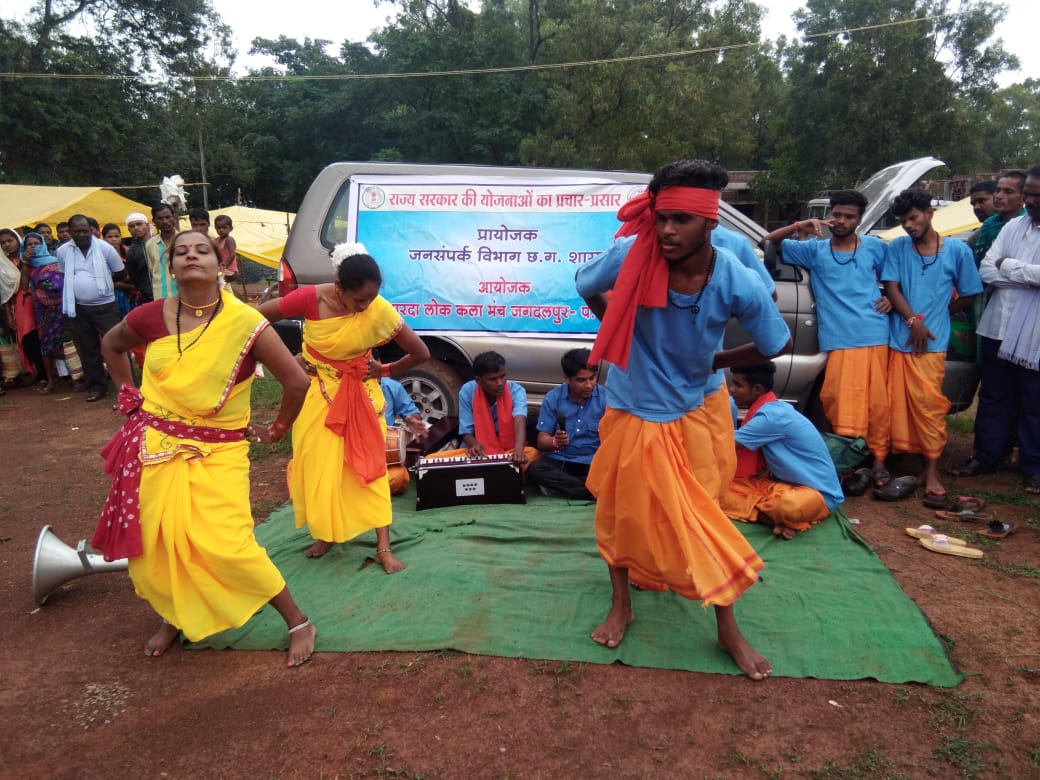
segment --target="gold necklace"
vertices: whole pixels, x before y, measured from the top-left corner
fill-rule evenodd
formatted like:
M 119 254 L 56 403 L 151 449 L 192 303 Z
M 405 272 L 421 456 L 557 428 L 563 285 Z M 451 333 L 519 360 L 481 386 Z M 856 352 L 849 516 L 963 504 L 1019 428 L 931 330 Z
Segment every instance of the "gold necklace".
M 185 308 L 192 309 L 196 318 L 202 318 L 204 310 L 214 307 L 219 303 L 220 299 L 218 294 L 218 298 L 212 302 L 208 304 L 196 306 L 188 304 L 179 298 L 179 305 L 183 305 Z

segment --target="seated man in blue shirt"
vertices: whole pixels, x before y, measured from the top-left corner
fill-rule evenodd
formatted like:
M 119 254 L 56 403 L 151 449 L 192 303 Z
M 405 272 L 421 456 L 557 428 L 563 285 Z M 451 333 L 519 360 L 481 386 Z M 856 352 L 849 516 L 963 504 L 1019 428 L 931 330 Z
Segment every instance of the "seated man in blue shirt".
M 590 351 L 586 349 L 573 349 L 564 354 L 561 365 L 566 381 L 546 394 L 542 404 L 537 426 L 538 433 L 537 448 L 543 455 L 527 469 L 530 483 L 539 485 L 543 494 L 580 499 L 594 499 L 585 484 L 592 458 L 600 444 L 599 433 L 600 420 L 605 410 L 606 393 L 598 384 L 595 368 L 588 365 Z
M 778 400 L 773 391 L 775 366 L 771 361 L 749 366 L 731 367 L 730 393 L 737 405 L 749 408 L 743 423 L 735 432 L 737 447 L 737 475 L 720 499 L 721 509 L 732 519 L 747 522 L 761 522 L 773 525 L 773 534 L 786 540 L 826 518 L 844 499 L 833 462 L 822 437 L 809 420 L 788 404 Z
M 505 358 L 495 351 L 479 353 L 473 360 L 474 378 L 463 385 L 459 393 L 459 431 L 464 448 L 441 451 L 426 457 L 435 458 L 466 456 L 472 458 L 483 458 L 489 455 L 511 453 L 513 463 L 525 465 L 538 458 L 538 450 L 526 445 L 527 398 L 525 389 L 517 383 L 507 379 Z
M 397 445 L 399 441 L 394 435 L 404 433 L 395 427 L 396 421 L 399 417 L 413 437 L 420 438 L 426 433 L 426 426 L 417 407 L 402 384 L 389 377 L 382 377 L 379 382 L 385 401 L 384 413 L 388 432 L 387 450 L 388 454 L 388 474 L 391 495 L 397 495 L 403 492 L 409 483 L 410 476 L 402 458 L 400 463 L 389 464 L 391 444 Z

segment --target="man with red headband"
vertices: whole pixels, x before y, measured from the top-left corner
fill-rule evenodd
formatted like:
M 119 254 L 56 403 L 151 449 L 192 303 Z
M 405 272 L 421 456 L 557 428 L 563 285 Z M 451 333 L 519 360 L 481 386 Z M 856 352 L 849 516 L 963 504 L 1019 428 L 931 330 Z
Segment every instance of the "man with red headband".
M 608 566 L 613 592 L 610 613 L 592 633 L 593 640 L 609 648 L 618 647 L 633 616 L 628 583 L 659 591 L 671 590 L 715 607 L 719 643 L 749 678 L 763 680 L 773 668 L 744 638 L 736 623 L 733 604 L 756 579 L 764 564 L 714 500 L 721 488 L 703 392 L 714 369 L 761 362 L 784 351 L 790 344 L 790 333 L 764 284 L 726 249 L 711 246 L 720 193 L 729 181 L 723 168 L 697 159 L 667 164 L 656 172 L 646 192 L 626 204 L 618 214 L 624 223 L 618 235 L 636 235 L 626 251 L 610 250 L 577 271 L 577 289 L 603 321 L 590 360 L 613 362 L 606 385 L 608 408 L 601 422 L 601 446 L 592 463 L 586 486 L 598 498 L 595 521 L 598 549 Z M 755 342 L 732 350 L 717 350 L 729 317 L 735 317 Z M 604 293 L 614 290 L 608 303 Z

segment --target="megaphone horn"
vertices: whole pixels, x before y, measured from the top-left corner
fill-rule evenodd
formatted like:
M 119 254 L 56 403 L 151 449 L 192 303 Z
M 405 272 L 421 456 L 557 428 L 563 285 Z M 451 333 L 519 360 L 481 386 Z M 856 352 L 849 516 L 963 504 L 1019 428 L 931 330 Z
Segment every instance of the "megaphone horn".
M 91 548 L 86 539 L 80 540 L 75 549 L 62 542 L 52 530 L 49 524 L 40 531 L 33 562 L 32 586 L 33 598 L 37 606 L 43 606 L 51 593 L 59 586 L 75 578 L 92 574 L 115 571 L 124 571 L 128 569 L 128 563 L 126 559 L 108 562 Z

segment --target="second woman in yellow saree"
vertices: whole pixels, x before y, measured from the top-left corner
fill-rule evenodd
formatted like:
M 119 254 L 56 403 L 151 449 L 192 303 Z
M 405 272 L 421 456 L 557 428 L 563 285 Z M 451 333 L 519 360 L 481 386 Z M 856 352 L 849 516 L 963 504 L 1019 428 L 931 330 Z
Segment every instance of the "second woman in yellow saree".
M 307 525 L 315 542 L 305 553 L 310 557 L 323 556 L 333 544 L 345 542 L 375 528 L 377 540 L 376 561 L 390 574 L 406 567 L 392 552 L 388 531 L 392 518 L 385 454 L 384 400 L 378 380 L 429 359 L 429 350 L 388 301 L 378 295 L 382 279 L 377 263 L 360 244 L 340 244 L 333 253 L 336 282 L 303 287 L 286 296 L 263 304 L 259 311 L 272 322 L 299 315 L 305 319 L 303 358 L 311 381 L 304 406 L 293 428 L 293 454 L 289 482 L 297 528 Z M 371 349 L 393 341 L 406 353 L 398 360 L 387 365 L 372 360 Z

